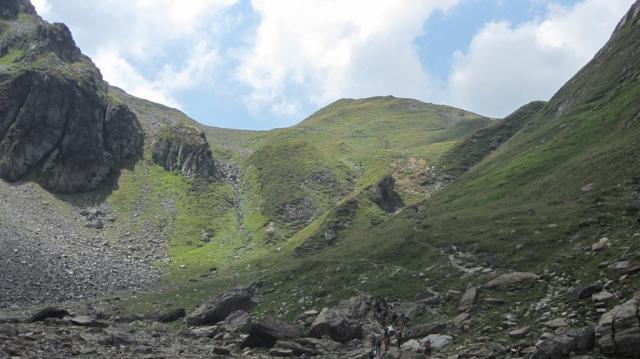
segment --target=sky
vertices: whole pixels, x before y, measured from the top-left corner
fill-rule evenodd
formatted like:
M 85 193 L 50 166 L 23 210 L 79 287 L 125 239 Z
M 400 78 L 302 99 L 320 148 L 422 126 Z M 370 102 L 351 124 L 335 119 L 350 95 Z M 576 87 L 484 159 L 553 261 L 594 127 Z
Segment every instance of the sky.
M 79 47 L 95 62 L 108 82 L 134 95 L 180 109 L 201 123 L 220 127 L 246 129 L 267 129 L 291 126 L 337 99 L 390 95 L 455 106 L 490 117 L 504 117 L 531 100 L 547 100 L 606 44 L 617 23 L 635 0 L 31 0 L 42 17 L 51 22 L 63 22 L 69 26 Z

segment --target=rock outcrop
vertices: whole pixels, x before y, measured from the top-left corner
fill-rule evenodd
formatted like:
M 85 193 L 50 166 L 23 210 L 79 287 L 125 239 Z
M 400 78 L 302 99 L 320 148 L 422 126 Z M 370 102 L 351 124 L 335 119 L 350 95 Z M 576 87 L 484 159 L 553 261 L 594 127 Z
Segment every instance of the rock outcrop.
M 249 311 L 259 304 L 259 298 L 252 288 L 241 287 L 243 288 L 236 288 L 230 291 L 224 293 L 213 299 L 209 302 L 202 305 L 187 317 L 187 322 L 191 325 L 209 325 L 216 324 L 224 320 L 232 313 L 239 310 L 245 311 Z
M 483 288 L 490 289 L 518 289 L 523 287 L 527 287 L 532 285 L 539 279 L 538 275 L 532 273 L 520 272 L 510 273 L 501 275 L 485 284 Z
M 596 333 L 598 340 L 598 345 L 602 353 L 608 355 L 621 358 L 637 358 L 640 351 L 640 301 L 637 297 L 617 306 L 602 316 L 596 329 Z
M 344 343 L 354 339 L 362 339 L 364 335 L 363 324 L 362 322 L 372 311 L 373 306 L 371 298 L 366 296 L 357 296 L 347 300 L 340 302 L 338 306 L 334 308 L 324 308 L 316 318 L 313 323 L 309 332 L 309 336 L 319 338 L 326 336 L 330 337 L 333 341 Z
M 245 347 L 253 347 L 272 348 L 279 340 L 289 340 L 298 338 L 302 336 L 302 332 L 297 328 L 287 323 L 275 318 L 268 318 L 251 324 L 249 331 L 249 335 L 245 340 L 242 346 Z
M 1 29 L 0 56 L 12 55 L 12 61 L 7 61 L 0 68 L 0 178 L 10 181 L 35 180 L 51 192 L 70 193 L 94 190 L 120 168 L 125 160 L 141 155 L 143 147 L 143 134 L 136 117 L 125 105 L 115 102 L 106 95 L 107 85 L 91 61 L 83 55 L 77 47 L 67 27 L 62 24 L 48 24 L 36 16 L 27 21 L 21 20 L 17 15 L 23 12 L 34 16 L 35 12 L 27 0 L 11 0 L 0 5 L 0 15 L 8 20 Z
M 577 329 L 572 329 L 563 334 L 552 337 L 542 342 L 536 352 L 531 357 L 531 359 L 559 359 L 569 357 L 570 353 L 581 354 L 585 354 L 591 352 L 595 344 L 595 335 L 594 330 L 591 326 L 587 328 Z
M 20 13 L 36 14 L 35 8 L 31 4 L 29 0 L 3 0 L 3 2 L 0 6 L 0 18 L 6 19 L 10 19 L 16 17 Z
M 387 212 L 394 212 L 397 208 L 402 206 L 402 201 L 399 195 L 395 191 L 395 180 L 390 174 L 384 177 L 374 186 L 372 195 L 371 196 L 371 200 L 379 206 L 383 210 Z
M 220 176 L 218 166 L 213 158 L 208 142 L 204 133 L 193 127 L 180 125 L 165 128 L 161 131 L 158 138 L 153 145 L 153 151 L 152 155 L 153 161 L 169 171 L 177 171 L 188 177 L 199 177 L 216 178 Z

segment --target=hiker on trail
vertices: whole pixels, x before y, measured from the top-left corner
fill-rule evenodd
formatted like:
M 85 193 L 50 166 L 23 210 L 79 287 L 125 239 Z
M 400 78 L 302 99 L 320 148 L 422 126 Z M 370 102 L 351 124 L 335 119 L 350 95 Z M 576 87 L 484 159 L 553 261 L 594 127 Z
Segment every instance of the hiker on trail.
M 374 333 L 371 337 L 371 345 L 370 358 L 375 358 L 380 351 L 378 347 L 378 342 L 380 341 L 378 335 Z
M 432 344 L 430 339 L 427 339 L 424 343 L 425 354 L 429 359 L 431 356 L 432 348 Z
M 381 354 L 382 344 L 382 338 L 378 335 L 375 336 L 376 341 L 375 345 L 376 351 L 376 353 Z
M 389 351 L 390 347 L 390 338 L 391 332 L 390 334 L 389 328 L 385 327 L 384 338 L 383 336 L 384 349 L 385 353 Z
M 403 340 L 403 334 L 402 330 L 403 330 L 400 326 L 397 330 L 396 334 L 397 344 L 397 348 L 399 352 L 401 351 L 401 347 Z

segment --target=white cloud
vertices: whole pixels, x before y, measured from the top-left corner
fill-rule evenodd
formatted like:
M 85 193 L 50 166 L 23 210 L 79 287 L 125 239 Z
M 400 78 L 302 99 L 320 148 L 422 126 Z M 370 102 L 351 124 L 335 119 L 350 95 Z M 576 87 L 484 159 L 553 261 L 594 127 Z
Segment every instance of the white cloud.
M 49 13 L 50 9 L 50 5 L 47 0 L 31 0 L 32 4 L 33 4 L 37 11 L 41 16 L 45 16 Z
M 504 116 L 531 100 L 547 99 L 574 74 L 595 55 L 609 37 L 615 26 L 634 0 L 585 0 L 572 7 L 564 7 L 551 3 L 544 18 L 537 19 L 515 26 L 505 21 L 489 22 L 474 37 L 468 50 L 464 53 L 460 52 L 454 55 L 454 65 L 449 80 L 449 93 L 445 95 L 446 100 L 454 105 L 492 116 Z
M 268 108 L 275 113 L 294 115 L 304 102 L 320 105 L 343 96 L 357 97 L 383 94 L 422 97 L 429 92 L 429 78 L 422 66 L 414 44 L 415 39 L 422 34 L 425 20 L 436 10 L 446 10 L 454 6 L 459 0 L 351 0 L 347 2 L 336 0 L 252 0 L 252 6 L 260 17 L 260 22 L 248 48 L 243 53 L 236 75 L 239 80 L 249 87 L 250 93 L 245 98 L 248 105 L 255 110 Z
M 184 0 L 102 0 L 98 1 L 76 0 L 34 0 L 35 7 L 47 20 L 65 22 L 71 29 L 77 42 L 84 52 L 90 56 L 101 70 L 106 80 L 135 95 L 179 107 L 175 97 L 177 92 L 198 84 L 211 82 L 215 69 L 221 62 L 216 41 L 219 28 L 215 26 L 219 17 L 238 0 L 189 0 L 187 4 Z

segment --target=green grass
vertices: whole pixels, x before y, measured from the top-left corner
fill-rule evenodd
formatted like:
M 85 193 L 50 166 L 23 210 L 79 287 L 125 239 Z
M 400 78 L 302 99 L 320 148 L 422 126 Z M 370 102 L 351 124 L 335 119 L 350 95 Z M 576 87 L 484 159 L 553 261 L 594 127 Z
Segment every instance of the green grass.
M 314 255 L 294 259 L 293 252 L 304 240 L 319 233 L 335 217 L 329 210 L 287 240 L 275 246 L 260 246 L 221 269 L 213 280 L 174 286 L 162 296 L 189 293 L 188 307 L 229 285 L 262 281 L 265 298 L 257 313 L 275 313 L 291 319 L 305 309 L 326 306 L 360 292 L 406 300 L 430 296 L 429 289 L 444 294 L 450 289 L 461 291 L 469 284 L 479 285 L 506 271 L 558 272 L 584 284 L 602 276 L 601 262 L 619 259 L 623 252 L 637 249 L 638 218 L 626 214 L 625 206 L 640 190 L 640 164 L 633 160 L 640 149 L 640 105 L 640 85 L 634 81 L 620 82 L 620 63 L 635 61 L 625 46 L 637 36 L 613 39 L 624 54 L 617 53 L 606 68 L 589 66 L 538 113 L 529 116 L 514 136 L 493 153 L 459 143 L 468 133 L 464 128 L 475 128 L 471 118 L 445 122 L 436 107 L 412 112 L 423 105 L 410 101 L 384 98 L 339 101 L 294 128 L 252 135 L 245 143 L 254 151 L 246 162 L 258 170 L 248 170 L 245 184 L 247 199 L 274 202 L 295 197 L 299 180 L 312 168 L 329 168 L 335 173 L 341 164 L 358 174 L 353 195 L 358 196 L 384 174 L 394 170 L 405 178 L 412 176 L 408 166 L 397 166 L 415 157 L 432 164 L 441 157 L 468 160 L 470 170 L 428 200 L 394 215 L 386 215 L 362 199 L 349 227 L 341 231 L 336 244 Z M 488 325 L 500 328 L 503 314 L 512 310 L 510 305 L 482 309 L 474 314 L 473 331 Z M 514 293 L 482 293 L 512 303 L 534 303 L 544 295 L 545 286 L 537 286 L 531 290 Z M 464 274 L 450 265 L 448 256 L 457 252 L 453 248 L 474 254 L 465 264 L 493 269 L 491 273 Z M 585 249 L 604 235 L 612 239 L 613 247 L 601 254 L 589 255 Z M 248 220 L 255 229 L 268 223 L 268 211 L 254 210 Z M 633 282 L 612 284 L 624 299 L 640 288 L 640 284 Z M 444 320 L 457 314 L 457 298 L 438 307 Z M 491 124 L 482 140 L 504 135 L 502 124 Z M 158 299 L 152 295 L 128 304 L 135 307 Z M 560 297 L 557 304 L 572 305 L 569 297 Z M 583 186 L 594 183 L 594 191 L 584 193 Z M 457 341 L 463 342 L 473 337 L 462 333 Z M 572 95 L 577 87 L 583 89 L 578 97 Z M 434 320 L 429 314 L 419 320 Z M 421 201 L 416 196 L 408 205 Z M 504 335 L 497 330 L 488 335 Z M 615 280 L 614 272 L 605 274 Z

